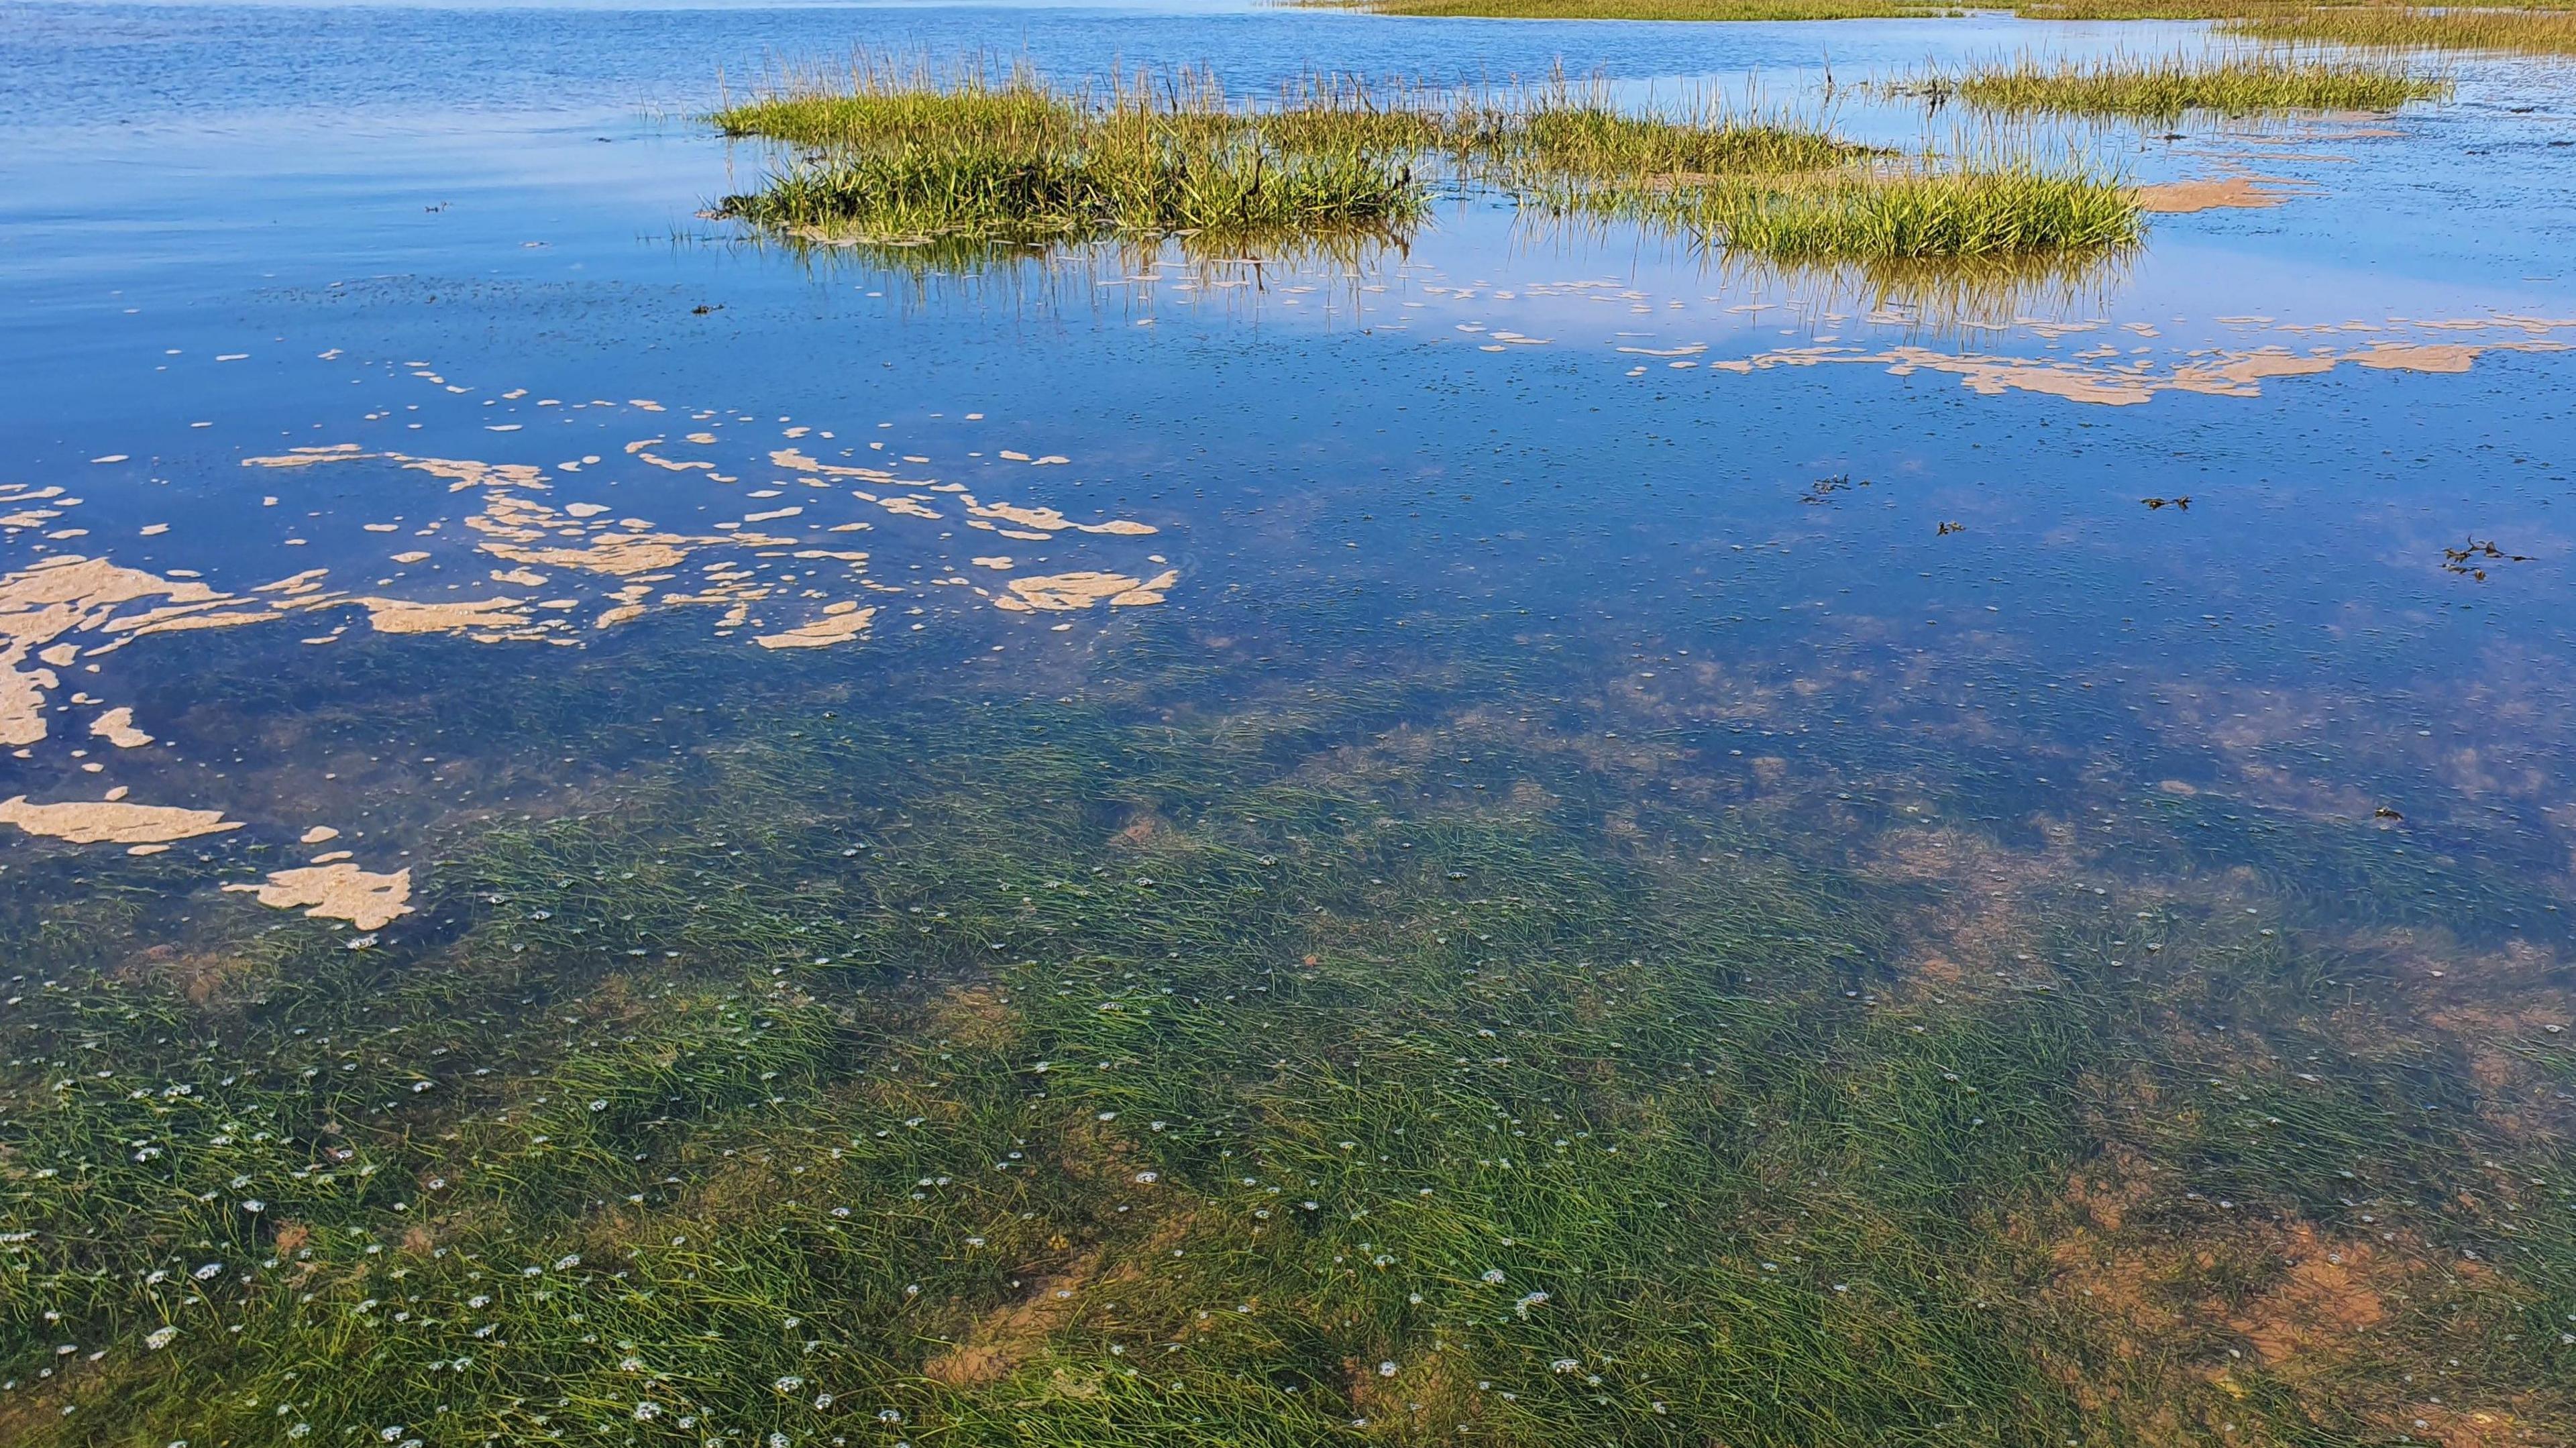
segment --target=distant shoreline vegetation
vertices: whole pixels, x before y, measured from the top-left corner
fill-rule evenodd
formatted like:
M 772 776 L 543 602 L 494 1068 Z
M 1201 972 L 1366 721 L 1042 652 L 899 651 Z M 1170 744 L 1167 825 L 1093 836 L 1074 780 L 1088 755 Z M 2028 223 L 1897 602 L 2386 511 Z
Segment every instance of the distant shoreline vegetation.
M 1197 71 L 1062 90 L 1028 71 L 939 73 L 863 60 L 841 75 L 794 77 L 708 118 L 729 136 L 777 141 L 801 151 L 757 190 L 724 198 L 716 213 L 787 238 L 947 257 L 964 250 L 1179 238 L 1201 249 L 1401 238 L 1445 191 L 1497 189 L 1541 213 L 1635 220 L 1723 249 L 1778 260 L 1861 261 L 2031 257 L 2119 248 L 2139 238 L 2139 205 L 2119 178 L 2075 162 L 2053 168 L 2003 145 L 1970 156 L 1904 155 L 1851 143 L 1805 121 L 1739 112 L 1706 100 L 1645 115 L 1620 111 L 1602 86 L 1565 82 L 1468 92 L 1313 77 L 1260 106 L 1235 103 L 1214 77 Z
M 2364 47 L 2486 50 L 2548 54 L 2576 54 L 2576 12 L 2557 0 L 2511 0 L 2465 9 L 2364 1 L 2320 6 L 2303 0 L 2014 0 L 1966 5 L 1924 0 L 1294 0 L 1298 4 L 1404 17 L 1677 22 L 1764 22 L 1961 17 L 1975 10 L 2007 10 L 2026 19 L 2104 21 L 2173 20 L 2222 22 L 2226 29 L 2261 39 L 2333 42 Z

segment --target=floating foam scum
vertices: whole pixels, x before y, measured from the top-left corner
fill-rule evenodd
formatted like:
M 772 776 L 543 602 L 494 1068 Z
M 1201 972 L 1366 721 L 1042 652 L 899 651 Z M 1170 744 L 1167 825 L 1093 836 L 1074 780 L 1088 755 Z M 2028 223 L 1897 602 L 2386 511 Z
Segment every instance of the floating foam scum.
M 409 867 L 390 873 L 372 873 L 344 861 L 272 872 L 261 884 L 226 883 L 223 891 L 253 893 L 260 904 L 274 908 L 304 908 L 308 917 L 344 919 L 364 931 L 378 930 L 410 911 L 409 896 L 411 882 Z
M 994 597 L 994 607 L 1011 612 L 1064 612 L 1084 610 L 1104 601 L 1113 607 L 1148 606 L 1165 602 L 1165 592 L 1178 580 L 1177 570 L 1170 570 L 1149 581 L 1109 572 L 1079 571 L 1055 575 L 1012 579 L 1009 593 Z
M 825 647 L 864 634 L 869 628 L 877 611 L 874 607 L 863 608 L 854 603 L 844 601 L 827 606 L 823 617 L 780 633 L 756 636 L 754 642 L 763 648 L 770 650 Z
M 103 738 L 117 748 L 124 749 L 143 747 L 155 743 L 154 736 L 133 726 L 133 710 L 126 705 L 102 712 L 91 724 L 88 731 L 92 736 Z
M 732 559 L 746 552 L 840 563 L 863 575 L 867 552 L 798 547 L 802 540 L 723 524 L 708 534 L 661 533 L 643 518 L 607 519 L 608 506 L 583 501 L 557 507 L 536 496 L 554 490 L 548 471 L 539 465 L 419 456 L 341 443 L 242 459 L 245 467 L 297 470 L 374 460 L 444 480 L 450 493 L 476 492 L 479 506 L 461 522 L 477 550 L 508 566 L 489 570 L 493 583 L 531 590 L 547 584 L 543 568 L 619 581 L 590 627 L 606 629 L 666 607 L 716 607 L 720 633 L 750 628 L 765 651 L 828 647 L 868 635 L 877 610 L 852 599 L 823 600 L 815 617 L 774 628 L 752 614 L 755 606 L 787 595 Z M 380 634 L 450 636 L 478 642 L 578 643 L 577 599 L 539 599 L 524 593 L 420 600 L 333 589 L 327 568 L 309 568 L 236 593 L 87 556 L 65 554 L 0 578 L 0 747 L 24 748 L 48 738 L 47 699 L 62 683 L 57 671 L 154 635 L 265 623 L 318 611 L 359 610 Z M 0 818 L 28 832 L 80 842 L 118 842 L 143 847 L 239 827 L 214 812 L 107 802 L 37 805 L 20 796 Z M 1045 541 L 1063 532 L 1133 538 L 1158 532 L 1152 525 L 1126 519 L 1079 523 L 1054 508 L 978 500 L 960 484 L 906 480 L 886 469 L 830 464 L 792 448 L 771 452 L 770 461 L 816 482 L 839 477 L 931 489 L 967 510 L 973 527 L 1023 541 Z M 1064 612 L 1161 604 L 1178 571 L 1147 580 L 1106 570 L 1013 580 L 994 605 L 1011 612 Z M 76 502 L 57 488 L 0 487 L 0 507 L 18 506 L 34 527 Z M 122 749 L 155 743 L 127 705 L 100 711 L 86 732 Z M 932 493 L 886 497 L 856 495 L 899 515 L 941 521 Z M 656 457 L 649 439 L 626 448 L 644 462 L 731 482 L 710 464 Z M 695 587 L 657 588 L 710 549 L 727 551 Z M 743 524 L 800 516 L 792 505 L 746 515 Z M 406 565 L 429 561 L 431 552 L 415 548 L 392 556 Z M 857 586 L 879 594 L 907 592 L 860 577 Z M 305 641 L 326 644 L 342 636 L 344 625 Z M 987 556 L 978 565 L 1007 571 L 1010 560 Z M 1067 462 L 1051 454 L 1031 464 Z
M 54 663 L 68 663 L 71 656 L 50 647 L 68 635 L 139 628 L 151 622 L 189 617 L 226 599 L 200 582 L 168 579 L 94 558 L 63 555 L 0 579 L 0 746 L 25 746 L 45 739 L 44 694 L 60 684 L 52 666 L 28 664 L 39 649 Z M 164 599 L 166 607 L 120 622 L 112 618 L 119 607 L 149 599 Z
M 36 804 L 21 795 L 0 802 L 0 822 L 14 825 L 26 833 L 80 843 L 120 843 L 132 845 L 162 845 L 168 842 L 239 829 L 241 823 L 224 819 L 220 810 L 196 810 L 180 807 L 133 804 L 112 800 Z
M 2466 373 L 2479 355 L 2492 351 L 2543 352 L 2576 350 L 2556 340 L 2482 343 L 2380 343 L 2344 352 L 2325 350 L 2301 355 L 2279 347 L 2217 353 L 2158 373 L 2146 361 L 2126 366 L 2100 366 L 2079 361 L 1941 352 L 1911 345 L 1878 351 L 1829 346 L 1791 348 L 1704 364 L 1712 371 L 1746 373 L 1778 367 L 1835 364 L 1883 364 L 1892 375 L 1905 376 L 1919 370 L 1955 374 L 1969 390 L 1989 397 L 2012 391 L 2036 392 L 2091 404 L 2118 406 L 2142 404 L 2167 391 L 2249 399 L 2261 395 L 2260 383 L 2267 378 L 2324 374 L 2347 363 L 2376 370 L 2440 373 Z
M 2293 193 L 2267 188 L 2263 183 L 2275 178 L 2236 175 L 2223 178 L 2171 182 L 2137 187 L 2133 190 L 2143 210 L 2159 214 L 2187 214 L 2216 209 L 2264 209 L 2278 206 Z

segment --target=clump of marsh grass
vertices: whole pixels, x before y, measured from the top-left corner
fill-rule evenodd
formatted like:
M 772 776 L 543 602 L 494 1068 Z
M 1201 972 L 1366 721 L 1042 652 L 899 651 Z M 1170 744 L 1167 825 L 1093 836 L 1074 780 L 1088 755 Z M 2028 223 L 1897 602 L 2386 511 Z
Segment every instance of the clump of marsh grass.
M 1722 21 L 1786 21 L 1920 17 L 1964 14 L 1962 6 L 1911 0 L 1356 0 L 1319 0 L 1329 7 L 1358 9 L 1381 15 L 1444 18 L 1497 18 L 1561 20 Z
M 918 64 L 906 67 L 862 53 L 838 77 L 817 71 L 793 75 L 765 95 L 724 107 L 709 118 L 727 136 L 769 138 L 815 148 L 934 142 L 964 134 L 980 136 L 990 145 L 1026 148 L 1059 143 L 1077 126 L 1081 116 L 1072 102 L 1047 90 L 1024 65 L 997 76 L 985 66 L 961 67 L 945 75 Z
M 1821 125 L 1699 99 L 1675 109 L 1627 111 L 1598 82 L 1459 91 L 1310 76 L 1263 106 L 1236 106 L 1204 71 L 1063 92 L 1022 71 L 952 77 L 866 64 L 835 80 L 802 79 L 712 117 L 728 134 L 771 138 L 814 150 L 756 191 L 725 198 L 722 213 L 795 238 L 952 256 L 979 248 L 1185 237 L 1200 247 L 1341 237 L 1397 237 L 1426 211 L 1434 184 L 1499 188 L 1542 214 L 1583 214 L 1683 229 L 1695 239 L 1784 259 L 1985 257 L 2123 245 L 2137 234 L 2136 203 L 2112 180 L 2084 170 L 2050 171 L 2019 158 L 1954 164 L 1893 161 L 1887 152 L 1841 140 Z
M 1143 81 L 1075 94 L 1048 90 L 1023 70 L 997 82 L 973 71 L 944 86 L 935 75 L 857 68 L 837 90 L 806 83 L 720 111 L 711 119 L 730 135 L 764 137 L 819 148 L 821 158 L 776 175 L 763 190 L 725 198 L 721 211 L 765 228 L 821 236 L 847 232 L 883 242 L 923 244 L 954 238 L 1015 242 L 1210 233 L 1245 238 L 1401 227 L 1421 212 L 1427 195 L 1366 99 L 1330 94 L 1297 113 L 1300 125 L 1266 128 L 1229 108 L 1211 77 L 1185 71 L 1163 86 Z
M 1705 194 L 1699 215 L 1726 246 L 1790 260 L 1994 258 L 2124 247 L 2137 241 L 2141 228 L 2135 201 L 2117 180 L 2078 172 L 2055 173 L 2024 164 L 1995 169 L 1962 171 L 1911 169 L 1859 178 L 1835 177 L 1805 185 L 1720 188 Z
M 2379 48 L 2426 48 L 2576 55 L 2576 11 L 2498 8 L 2442 9 L 2406 6 L 2360 5 L 2268 11 L 2238 19 L 2231 27 L 2264 39 L 2334 43 Z
M 2009 62 L 1931 73 L 1885 85 L 1889 93 L 1922 97 L 1937 103 L 1953 98 L 1984 109 L 2012 113 L 2050 112 L 2172 121 L 2190 110 L 2239 117 L 2298 110 L 2392 111 L 2412 101 L 2447 97 L 2451 83 L 2383 62 L 2340 60 L 2290 55 L 2121 57 L 2047 63 L 2026 55 Z

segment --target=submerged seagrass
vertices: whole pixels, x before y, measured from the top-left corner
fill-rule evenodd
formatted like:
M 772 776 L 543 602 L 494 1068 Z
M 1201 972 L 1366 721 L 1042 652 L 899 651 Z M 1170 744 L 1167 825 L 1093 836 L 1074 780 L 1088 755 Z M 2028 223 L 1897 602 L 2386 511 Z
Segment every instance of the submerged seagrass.
M 2467 928 L 2529 907 L 2468 863 L 2442 866 L 2446 906 L 2371 838 L 2318 822 L 2285 839 L 2214 800 L 2143 800 L 2123 842 L 2150 877 L 2022 897 L 1962 941 L 1943 932 L 1976 873 L 1907 882 L 1861 865 L 1908 849 L 2032 869 L 2043 856 L 1934 786 L 1944 825 L 1855 821 L 1825 782 L 1889 778 L 1882 736 L 1816 737 L 1818 783 L 1720 800 L 1641 784 L 1513 711 L 1529 680 L 1257 688 L 1195 709 L 901 700 L 864 712 L 775 683 L 724 698 L 726 747 L 638 778 L 613 808 L 549 821 L 475 821 L 443 843 L 419 933 L 355 952 L 319 922 L 221 919 L 185 953 L 141 951 L 190 906 L 167 860 L 31 860 L 0 902 L 0 963 L 18 973 L 0 1165 L 0 1361 L 23 1366 L 0 1419 L 11 1443 L 405 1441 L 442 1445 L 777 1443 L 1699 1444 L 2168 1442 L 2177 1423 L 2258 1442 L 2349 1441 L 2419 1410 L 2408 1373 L 2460 1394 L 2509 1383 L 2536 1422 L 2566 1420 L 2555 1319 L 2576 1276 L 2564 1148 L 2489 1117 L 2429 1044 L 2409 986 L 2338 948 L 2351 895 Z M 522 693 L 586 751 L 633 726 L 541 676 Z M 2350 889 L 2266 891 L 2249 858 Z M 2177 891 L 2183 851 L 2227 884 Z M 1180 652 L 1157 700 L 1206 668 Z M 1427 789 L 1466 772 L 1490 793 Z
M 1968 162 L 1892 155 L 1790 120 L 1736 113 L 1710 101 L 1640 115 L 1618 108 L 1603 85 L 1455 91 L 1313 79 L 1261 107 L 1231 105 L 1217 81 L 1201 72 L 1064 93 L 1020 72 L 997 81 L 976 73 L 950 78 L 867 65 L 840 79 L 801 81 L 712 117 L 724 131 L 816 148 L 757 191 L 725 198 L 723 213 L 789 236 L 956 253 L 957 245 L 1187 237 L 1233 242 L 1399 233 L 1425 213 L 1435 186 L 1492 188 L 1544 213 L 1621 217 L 1686 233 L 1712 245 L 1785 259 L 1870 260 L 2078 251 L 2123 246 L 2138 236 L 2137 205 L 2116 179 L 2078 165 L 2051 171 L 2020 157 Z

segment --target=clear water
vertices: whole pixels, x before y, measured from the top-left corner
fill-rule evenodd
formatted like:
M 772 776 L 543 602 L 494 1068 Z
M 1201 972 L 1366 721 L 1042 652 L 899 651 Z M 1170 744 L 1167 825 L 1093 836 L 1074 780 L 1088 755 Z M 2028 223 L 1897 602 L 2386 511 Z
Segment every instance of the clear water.
M 543 1356 L 448 1391 L 411 1360 L 299 1400 L 335 1359 L 277 1325 L 306 1222 L 439 1265 L 427 1186 L 304 1203 L 309 1176 L 236 1186 L 188 1126 L 158 1125 L 186 1166 L 119 1148 L 57 1083 L 72 1064 L 201 1088 L 353 1019 L 294 992 L 323 959 L 434 1033 L 436 979 L 524 1087 L 445 1080 L 416 1142 L 277 1071 L 297 1153 L 355 1148 L 513 1200 L 436 1146 L 596 1069 L 510 1013 L 541 999 L 582 1016 L 614 991 L 793 978 L 809 1003 L 984 989 L 1002 959 L 1116 978 L 1221 925 L 1149 919 L 1055 955 L 1026 930 L 954 960 L 893 958 L 880 938 L 948 879 L 1013 868 L 965 849 L 898 891 L 906 825 L 976 801 L 1029 811 L 1029 868 L 1168 869 L 1302 789 L 1430 842 L 1535 810 L 1529 855 L 1426 873 L 1420 889 L 1491 899 L 1607 869 L 1720 886 L 1743 870 L 1877 895 L 1815 999 L 1981 1021 L 2033 991 L 2097 1003 L 2100 1060 L 2290 1093 L 2315 1061 L 2453 1112 L 2373 1093 L 2369 1129 L 2269 1111 L 2369 1165 L 2363 1182 L 2132 1128 L 2187 1108 L 2091 1075 L 2059 1082 L 2035 1178 L 1952 1184 L 2034 1263 L 2033 1311 L 2109 1314 L 2073 1338 L 2176 1366 L 2129 1388 L 2132 1408 L 1929 1404 L 1833 1429 L 1761 1395 L 1613 1411 L 1515 1318 L 1390 1327 L 1331 1294 L 1273 1297 L 1319 1343 L 1219 1363 L 1341 1362 L 1259 1414 L 1337 1405 L 1280 1432 L 1806 1442 L 2242 1435 L 2238 1441 L 2560 1441 L 2570 1429 L 2568 829 L 2571 416 L 2576 90 L 2545 61 L 2456 60 L 2457 100 L 2387 118 L 2067 133 L 2144 181 L 2259 173 L 2283 203 L 2159 217 L 2141 254 L 2061 285 L 1959 294 L 1746 267 L 1624 228 L 1550 229 L 1483 195 L 1452 198 L 1410 246 L 1337 263 L 1102 253 L 947 274 L 765 245 L 699 213 L 773 161 L 695 119 L 779 66 L 868 51 L 1029 58 L 1056 77 L 1205 63 L 1247 94 L 1316 69 L 1463 81 L 1598 70 L 1640 101 L 1715 86 L 1879 137 L 1921 134 L 1922 114 L 1847 89 L 1928 60 L 2200 47 L 2200 28 L 1955 20 L 1697 27 L 1448 22 L 1203 7 L 497 8 L 14 5 L 0 10 L 1 466 L 13 667 L 32 690 L 0 796 L 214 810 L 225 828 L 80 843 L 31 814 L 0 844 L 12 1020 L 0 1212 L 50 1245 L 15 1260 L 0 1416 L 28 1441 L 269 1441 L 293 1422 L 446 1441 L 698 1435 L 589 1383 L 625 1350 L 560 1323 Z M 679 853 L 722 871 L 764 821 L 792 836 L 732 888 L 778 905 L 837 889 L 851 944 L 651 930 L 607 891 L 582 941 L 527 925 L 548 880 Z M 778 1410 L 797 1441 L 1009 1437 L 939 1347 L 813 1369 L 866 1411 Z M 1113 1277 L 1108 1216 L 1023 1244 L 923 1340 L 989 1338 L 1029 1282 Z M 1508 1412 L 1445 1378 L 1410 1412 L 1376 1400 L 1375 1353 L 1415 1360 L 1442 1334 L 1492 1379 L 1527 1372 Z M 406 914 L 308 917 L 276 875 L 333 863 L 404 882 Z M 1039 1316 L 1005 1387 L 1085 1380 L 1115 1328 Z M 244 1285 L 210 1306 L 130 1283 L 221 1230 Z M 633 1212 L 708 1222 L 721 1155 L 634 1172 Z M 1362 934 L 1436 910 L 1343 885 L 1277 889 Z M 768 1305 L 864 1339 L 898 1306 L 769 1284 Z M 597 1242 L 623 1188 L 527 1209 L 529 1239 Z M 791 1114 L 821 1120 L 879 1065 L 804 1064 Z M 1245 914 L 1243 971 L 1331 969 L 1271 926 Z M 998 743 L 1054 729 L 1095 753 L 1042 783 Z M 713 1105 L 671 1109 L 714 1154 L 770 1128 Z M 193 1402 L 203 1372 L 267 1384 L 295 1414 Z M 1542 976 L 1579 951 L 1563 922 L 1506 938 Z M 94 1155 L 126 1174 L 73 1197 L 27 1173 Z M 136 572 L 57 599 L 67 558 Z M 233 1313 L 243 1367 L 189 1357 Z M 1097 1442 L 1183 1430 L 1103 1409 Z M 1230 1167 L 1163 1166 L 1213 1203 Z M 224 986 L 254 957 L 283 973 L 254 996 Z M 847 951 L 887 974 L 855 985 L 820 967 Z M 135 632 L 149 608 L 225 626 Z M 1010 580 L 1078 574 L 1072 605 Z M 916 1020 L 885 1051 L 946 1041 Z

